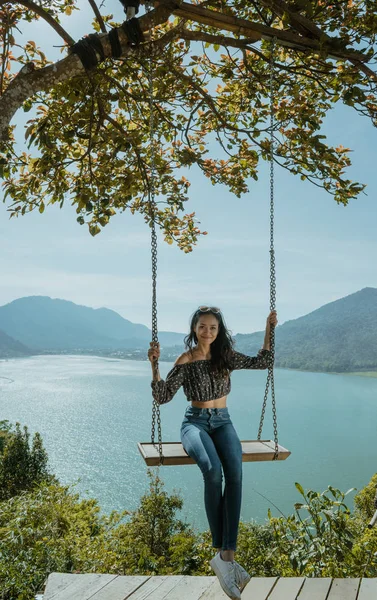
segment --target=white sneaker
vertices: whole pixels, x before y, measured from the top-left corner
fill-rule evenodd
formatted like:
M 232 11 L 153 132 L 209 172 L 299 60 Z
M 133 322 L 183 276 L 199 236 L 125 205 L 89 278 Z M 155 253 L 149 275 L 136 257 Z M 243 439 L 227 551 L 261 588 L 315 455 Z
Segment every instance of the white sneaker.
M 238 562 L 234 561 L 235 567 L 235 574 L 236 584 L 237 584 L 239 588 L 241 593 L 251 579 L 251 577 L 249 574 Z
M 219 552 L 210 562 L 211 567 L 217 576 L 219 580 L 221 586 L 224 592 L 233 600 L 240 600 L 241 596 L 240 591 L 236 583 L 236 571 L 235 562 L 222 560 Z

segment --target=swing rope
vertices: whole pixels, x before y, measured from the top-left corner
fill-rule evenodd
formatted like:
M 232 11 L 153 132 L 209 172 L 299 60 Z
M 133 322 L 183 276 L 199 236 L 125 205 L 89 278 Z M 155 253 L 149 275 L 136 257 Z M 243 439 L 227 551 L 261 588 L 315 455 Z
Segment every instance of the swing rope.
M 156 223 L 155 223 L 157 207 L 155 197 L 156 159 L 155 131 L 154 114 L 154 84 L 154 71 L 153 54 L 151 51 L 148 77 L 149 83 L 149 137 L 150 159 L 150 174 L 148 184 L 148 199 L 151 222 L 151 253 L 152 275 L 152 342 L 158 343 L 157 301 L 157 242 Z M 164 459 L 162 445 L 162 437 L 160 407 L 159 403 L 153 398 L 152 407 L 151 442 L 155 447 L 156 425 L 157 422 L 157 440 L 160 465 L 162 465 Z M 153 9 L 153 5 L 146 2 L 146 7 L 147 13 Z M 158 369 L 158 361 L 154 361 L 154 369 Z
M 270 62 L 269 97 L 270 109 L 270 125 L 269 129 L 270 137 L 270 252 L 270 311 L 276 310 L 276 281 L 275 260 L 274 237 L 274 146 L 275 142 L 274 137 L 275 114 L 274 107 L 274 101 L 275 97 L 274 90 L 274 59 L 276 38 L 273 38 L 271 43 Z M 271 385 L 272 408 L 275 450 L 273 461 L 278 458 L 278 436 L 274 376 L 275 338 L 275 327 L 270 327 L 270 341 L 271 359 L 268 368 L 268 373 L 257 439 L 261 440 L 263 426 L 269 389 Z

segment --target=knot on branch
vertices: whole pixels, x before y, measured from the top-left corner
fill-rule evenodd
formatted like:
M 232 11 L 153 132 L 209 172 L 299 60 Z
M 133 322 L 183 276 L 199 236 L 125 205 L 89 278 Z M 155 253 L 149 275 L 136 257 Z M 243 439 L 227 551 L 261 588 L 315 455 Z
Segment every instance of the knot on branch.
M 144 36 L 140 26 L 139 19 L 133 18 L 129 20 L 122 23 L 122 28 L 128 40 L 131 45 L 137 45 L 144 41 Z
M 70 52 L 78 55 L 85 69 L 88 71 L 96 67 L 99 62 L 105 60 L 105 53 L 100 38 L 98 34 L 89 34 L 89 35 L 81 39 L 70 48 Z
M 78 55 L 85 69 L 89 71 L 93 69 L 106 58 L 105 52 L 101 40 L 100 34 L 89 34 L 70 47 L 70 52 Z M 122 29 L 128 40 L 128 44 L 136 47 L 139 43 L 144 41 L 144 36 L 139 23 L 138 19 L 134 18 L 122 24 Z M 119 38 L 118 30 L 115 28 L 109 32 L 109 40 L 111 48 L 111 56 L 118 59 L 122 53 L 122 47 Z

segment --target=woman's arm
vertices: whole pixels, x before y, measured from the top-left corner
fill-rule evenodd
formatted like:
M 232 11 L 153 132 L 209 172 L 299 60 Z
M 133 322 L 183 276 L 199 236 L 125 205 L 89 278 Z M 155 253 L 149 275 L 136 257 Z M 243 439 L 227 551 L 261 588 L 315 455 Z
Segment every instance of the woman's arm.
M 160 381 L 161 379 L 159 371 L 158 362 L 160 355 L 160 346 L 158 342 L 150 342 L 150 347 L 148 351 L 148 357 L 151 363 L 152 369 L 152 381 Z
M 257 356 L 249 356 L 233 350 L 232 366 L 232 370 L 249 369 L 266 369 L 269 367 L 272 357 L 270 345 L 270 339 L 271 327 L 275 327 L 278 321 L 276 311 L 271 311 L 267 319 L 263 348 L 258 352 Z
M 278 323 L 276 311 L 271 311 L 267 319 L 265 333 L 263 348 L 261 349 L 270 351 L 270 343 L 271 327 L 276 327 L 277 323 Z
M 271 351 L 267 349 L 261 349 L 256 356 L 249 356 L 233 350 L 232 353 L 231 370 L 254 369 L 266 369 L 269 367 L 271 356 Z
M 160 349 L 159 344 L 155 342 L 151 342 L 148 352 L 148 357 L 151 362 L 152 370 L 152 380 L 151 384 L 153 398 L 160 404 L 164 404 L 170 401 L 174 396 L 183 383 L 183 379 L 184 373 L 182 365 L 185 361 L 181 357 L 176 361 L 175 365 L 168 374 L 165 381 L 160 376 L 158 365 L 158 359 L 160 355 Z

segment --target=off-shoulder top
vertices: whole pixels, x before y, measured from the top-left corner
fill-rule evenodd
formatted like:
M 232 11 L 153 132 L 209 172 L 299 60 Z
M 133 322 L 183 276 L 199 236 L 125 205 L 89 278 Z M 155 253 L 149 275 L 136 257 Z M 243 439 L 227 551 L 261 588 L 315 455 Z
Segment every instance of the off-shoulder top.
M 182 385 L 188 401 L 206 402 L 220 398 L 229 394 L 231 389 L 230 372 L 225 375 L 213 372 L 210 360 L 197 360 L 195 361 L 175 365 L 167 375 L 165 380 L 155 381 L 151 382 L 153 398 L 160 404 L 164 404 L 170 401 Z M 236 351 L 232 350 L 231 365 L 230 371 L 244 369 L 267 369 L 272 356 L 271 351 L 261 349 L 255 357 L 248 356 Z

